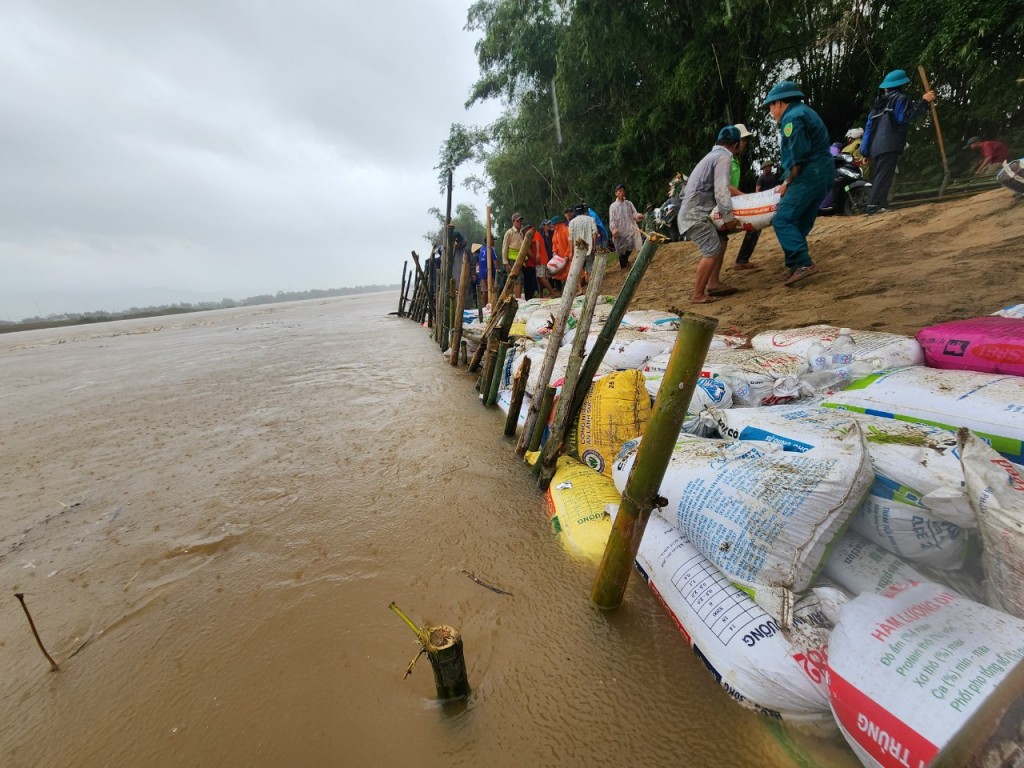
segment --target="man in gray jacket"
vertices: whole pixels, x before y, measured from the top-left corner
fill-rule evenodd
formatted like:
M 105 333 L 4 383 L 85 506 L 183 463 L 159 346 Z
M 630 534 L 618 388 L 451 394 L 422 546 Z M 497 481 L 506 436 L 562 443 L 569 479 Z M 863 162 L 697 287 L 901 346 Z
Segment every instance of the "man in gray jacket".
M 730 175 L 733 156 L 739 152 L 740 132 L 734 125 L 721 128 L 715 146 L 695 167 L 690 175 L 683 193 L 677 223 L 682 238 L 697 243 L 702 257 L 697 269 L 695 287 L 691 302 L 697 304 L 713 303 L 717 298 L 735 293 L 738 289 L 721 284 L 720 275 L 726 244 L 726 232 L 737 228 L 738 222 L 734 219 L 730 191 Z M 716 229 L 709 217 L 716 204 L 724 224 L 721 230 Z

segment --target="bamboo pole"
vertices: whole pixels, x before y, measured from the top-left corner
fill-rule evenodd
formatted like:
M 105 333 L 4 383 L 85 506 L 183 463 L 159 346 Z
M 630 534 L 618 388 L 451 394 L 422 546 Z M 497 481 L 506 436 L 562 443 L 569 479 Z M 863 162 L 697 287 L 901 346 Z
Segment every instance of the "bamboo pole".
M 522 248 L 510 272 L 505 286 L 497 301 L 492 303 L 493 313 L 482 334 L 486 337 L 499 322 L 499 308 L 503 307 L 509 299 L 514 299 L 512 295 L 516 277 L 519 275 L 528 255 L 528 250 Z M 474 372 L 478 369 L 483 355 L 482 344 L 476 351 L 469 365 L 469 371 Z M 528 227 L 525 231 L 532 237 L 533 227 Z
M 518 420 L 521 409 L 532 360 L 525 355 L 513 380 L 510 405 L 503 434 L 508 438 L 514 435 L 518 424 Z
M 496 364 L 499 341 L 497 335 L 493 334 L 484 339 L 481 345 L 486 345 L 487 349 L 485 353 L 482 370 L 476 384 L 476 388 L 481 394 L 482 400 L 485 404 L 489 388 L 489 383 L 493 375 L 494 368 Z
M 453 179 L 452 171 L 448 169 L 446 187 L 446 210 L 443 230 L 444 248 L 440 264 L 439 289 L 437 309 L 438 342 L 442 353 L 447 351 L 450 342 L 449 335 L 450 327 L 448 307 L 448 285 L 451 274 L 449 266 L 451 254 L 453 224 L 451 218 Z
M 447 625 L 432 626 L 420 628 L 392 601 L 388 607 L 399 616 L 416 635 L 424 652 L 426 652 L 432 666 L 436 690 L 439 698 L 445 700 L 466 697 L 470 691 L 465 665 L 462 639 L 458 631 Z
M 404 305 L 407 287 L 407 281 L 408 261 L 403 261 L 403 269 L 400 293 L 397 313 L 399 317 L 403 316 Z
M 493 311 L 496 306 L 494 299 L 494 285 L 493 244 L 491 214 L 491 209 L 489 205 L 485 209 L 486 229 L 485 245 L 488 249 L 487 264 L 487 277 L 486 284 L 488 303 L 490 303 Z
M 640 445 L 633 469 L 628 479 L 591 595 L 592 602 L 601 609 L 616 609 L 621 603 L 642 537 L 652 509 L 659 504 L 659 489 L 669 462 L 718 322 L 715 318 L 686 313 L 681 318 L 680 326 L 662 383 L 655 401 L 652 415 Z
M 495 405 L 505 362 L 508 351 L 510 345 L 508 341 L 499 341 L 496 359 L 496 363 L 493 370 L 485 400 L 485 405 L 489 407 Z
M 668 239 L 663 235 L 653 232 L 648 234 L 647 239 L 637 256 L 621 288 L 610 313 L 590 353 L 586 359 L 579 377 L 579 383 L 574 392 L 568 418 L 568 425 L 576 423 L 584 401 L 592 385 L 593 378 L 607 351 L 610 346 L 634 295 L 661 243 Z
M 542 459 L 535 464 L 538 476 L 538 486 L 545 491 L 555 470 L 558 455 L 562 452 L 569 423 L 568 419 L 577 386 L 581 384 L 580 373 L 584 360 L 586 343 L 607 265 L 608 257 L 603 254 L 597 254 L 593 274 L 590 278 L 583 306 L 575 329 L 575 333 L 569 359 L 558 402 L 555 408 L 555 415 L 550 434 L 542 453 Z
M 583 269 L 585 260 L 582 256 L 574 256 L 571 266 L 564 285 L 561 302 L 554 316 L 553 326 L 547 340 L 547 347 L 541 368 L 539 380 L 541 386 L 547 386 L 550 381 L 560 346 L 565 333 L 567 323 Z M 532 434 L 538 415 L 539 402 L 533 397 L 522 435 L 527 436 Z M 517 453 L 522 456 L 523 444 L 521 440 Z
M 451 366 L 456 367 L 459 362 L 463 330 L 463 317 L 471 267 L 470 260 L 464 248 L 462 254 L 462 264 L 453 325 L 453 337 L 452 346 L 456 352 L 451 357 Z
M 950 179 L 950 169 L 944 146 L 943 139 L 936 106 L 934 100 L 930 104 L 931 113 L 936 132 L 944 173 L 943 180 L 939 189 L 939 197 L 941 198 Z M 924 89 L 926 93 L 932 90 L 925 69 L 923 65 L 919 65 L 918 70 Z
M 520 442 L 520 448 L 517 448 L 517 454 L 523 456 L 527 450 L 532 452 L 539 449 L 543 435 L 553 404 L 556 393 L 556 388 L 548 385 L 539 399 L 540 403 L 537 409 L 537 414 L 531 432 L 528 436 L 528 442 L 524 445 L 522 438 L 527 436 L 525 425 Z M 534 400 L 538 399 L 535 394 Z

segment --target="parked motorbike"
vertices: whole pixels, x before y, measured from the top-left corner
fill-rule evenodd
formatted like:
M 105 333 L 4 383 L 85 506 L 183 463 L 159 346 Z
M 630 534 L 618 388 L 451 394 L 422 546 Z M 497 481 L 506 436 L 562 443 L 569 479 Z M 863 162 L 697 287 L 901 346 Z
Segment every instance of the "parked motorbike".
M 865 212 L 872 184 L 864 179 L 862 169 L 851 154 L 840 152 L 834 156 L 835 172 L 833 187 L 819 206 L 819 215 L 851 215 Z
M 677 221 L 682 192 L 688 178 L 685 174 L 678 173 L 671 181 L 669 185 L 669 198 L 653 211 L 654 221 L 657 229 L 667 231 L 670 242 L 677 242 L 680 237 Z

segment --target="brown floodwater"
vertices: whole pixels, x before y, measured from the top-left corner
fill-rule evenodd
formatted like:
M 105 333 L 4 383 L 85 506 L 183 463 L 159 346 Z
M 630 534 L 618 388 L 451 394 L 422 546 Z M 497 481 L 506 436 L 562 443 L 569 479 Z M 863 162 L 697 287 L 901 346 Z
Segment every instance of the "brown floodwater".
M 842 741 L 790 733 L 731 701 L 691 652 L 675 625 L 635 573 L 621 609 L 603 614 L 588 602 L 596 566 L 569 556 L 548 528 L 544 498 L 502 434 L 503 415 L 481 407 L 467 372 L 446 366 L 423 328 L 390 315 L 398 294 L 377 294 L 0 335 L 0 766 L 676 766 L 855 766 Z M 418 623 L 455 625 L 463 635 L 472 694 L 463 705 L 439 705 L 427 661 L 402 678 L 419 645 L 412 633 L 387 606 L 393 600 Z M 21 592 L 60 671 L 50 673 L 14 594 Z M 464 570 L 512 594 L 499 595 L 470 580 Z

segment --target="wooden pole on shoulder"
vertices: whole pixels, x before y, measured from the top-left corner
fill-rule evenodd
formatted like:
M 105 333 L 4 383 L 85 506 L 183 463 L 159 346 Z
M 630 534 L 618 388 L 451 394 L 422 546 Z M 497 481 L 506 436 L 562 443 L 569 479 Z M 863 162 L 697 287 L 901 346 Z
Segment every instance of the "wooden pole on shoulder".
M 659 496 L 659 491 L 707 353 L 718 323 L 717 319 L 685 312 L 682 319 L 662 383 L 655 401 L 652 414 L 639 448 L 636 460 L 627 482 L 591 595 L 592 602 L 601 609 L 616 609 L 621 603 L 642 537 L 652 509 L 665 503 Z

